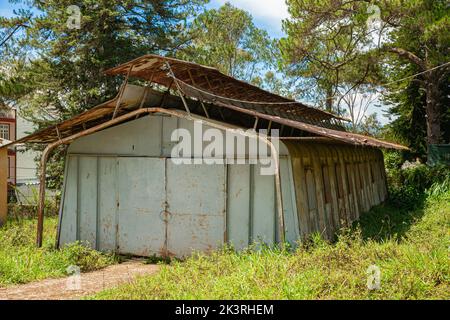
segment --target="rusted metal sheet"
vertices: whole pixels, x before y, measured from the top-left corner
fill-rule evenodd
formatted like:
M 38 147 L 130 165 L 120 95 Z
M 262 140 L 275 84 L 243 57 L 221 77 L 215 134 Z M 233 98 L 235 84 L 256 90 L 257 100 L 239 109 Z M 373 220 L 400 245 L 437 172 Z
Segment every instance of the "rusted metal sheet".
M 291 136 L 297 137 L 301 131 L 308 132 L 319 136 L 323 136 L 350 144 L 399 149 L 408 149 L 401 145 L 346 131 L 334 124 L 327 124 L 332 116 L 320 110 L 303 106 L 295 102 L 288 108 L 284 107 L 277 111 L 274 107 L 270 108 L 240 103 L 233 103 L 226 99 L 221 99 L 214 95 L 190 85 L 181 83 L 180 88 L 193 99 L 184 99 L 190 111 L 198 115 L 203 115 L 205 106 L 211 111 L 208 115 L 213 120 L 225 121 L 230 124 L 251 128 L 254 122 L 243 121 L 245 117 L 262 119 L 298 130 L 291 130 Z M 78 132 L 82 132 L 99 124 L 109 121 L 113 114 L 119 98 L 122 106 L 117 115 L 125 115 L 143 107 L 159 107 L 181 109 L 185 108 L 182 100 L 178 97 L 142 87 L 131 85 L 125 85 L 123 96 L 119 95 L 113 99 L 90 109 L 72 118 L 13 142 L 12 144 L 21 143 L 50 143 L 70 136 Z M 313 114 L 312 118 L 304 119 L 305 113 L 299 112 L 303 108 L 307 114 Z M 228 109 L 229 114 L 226 120 L 221 109 Z
M 305 104 L 274 94 L 252 85 L 221 73 L 219 70 L 198 64 L 162 56 L 154 55 L 147 55 L 108 70 L 104 73 L 108 75 L 128 74 L 133 67 L 130 75 L 136 77 L 157 83 L 164 86 L 172 84 L 172 75 L 177 77 L 176 85 L 188 84 L 188 83 L 216 95 L 222 97 L 230 99 L 231 103 L 234 101 L 256 101 L 261 102 L 261 105 L 276 111 L 283 110 L 290 110 L 291 116 L 306 120 L 311 119 L 326 120 L 334 118 L 341 118 L 333 114 L 310 107 Z
M 296 141 L 289 140 L 284 142 L 289 149 L 292 165 L 292 172 L 296 193 L 299 230 L 302 237 L 317 231 L 328 239 L 332 239 L 335 233 L 340 227 L 347 226 L 352 222 L 358 219 L 362 213 L 385 200 L 387 195 L 384 174 L 383 156 L 380 150 L 374 148 L 352 147 L 308 140 Z

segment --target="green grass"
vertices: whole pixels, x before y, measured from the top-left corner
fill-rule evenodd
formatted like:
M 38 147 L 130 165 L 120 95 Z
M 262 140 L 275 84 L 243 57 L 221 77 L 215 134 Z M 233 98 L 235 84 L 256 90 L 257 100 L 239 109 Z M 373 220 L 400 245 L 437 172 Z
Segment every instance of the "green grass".
M 197 255 L 182 262 L 176 261 L 168 265 L 161 265 L 161 271 L 155 275 L 140 278 L 132 283 L 102 292 L 90 298 L 93 299 L 446 299 L 450 298 L 450 265 L 449 261 L 450 235 L 450 187 L 445 187 L 436 187 L 434 192 L 428 194 L 428 199 L 422 202 L 418 202 L 415 209 L 409 211 L 399 209 L 392 205 L 379 206 L 367 214 L 350 230 L 344 230 L 336 243 L 330 244 L 315 236 L 307 243 L 294 250 L 264 248 L 258 251 L 254 250 L 238 253 L 226 248 L 209 256 Z M 378 266 L 381 271 L 381 287 L 377 290 L 369 290 L 367 286 L 367 268 L 372 265 Z
M 39 249 L 35 246 L 36 228 L 36 218 L 11 219 L 7 224 L 0 229 L 0 287 L 4 287 L 9 285 L 25 283 L 41 279 L 59 277 L 65 276 L 67 267 L 71 265 L 76 265 L 80 267 L 82 271 L 89 271 L 101 268 L 111 264 L 115 262 L 115 258 L 109 255 L 105 255 L 93 250 L 87 248 L 78 243 L 70 245 L 60 250 L 54 249 L 57 221 L 56 217 L 45 217 L 43 247 Z

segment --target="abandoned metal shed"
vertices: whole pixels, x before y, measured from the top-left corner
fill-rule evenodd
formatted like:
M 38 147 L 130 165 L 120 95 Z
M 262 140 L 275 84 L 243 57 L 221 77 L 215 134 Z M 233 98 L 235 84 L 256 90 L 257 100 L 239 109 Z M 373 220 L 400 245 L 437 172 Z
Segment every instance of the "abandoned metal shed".
M 162 255 L 185 257 L 195 251 L 210 251 L 230 242 L 240 250 L 254 242 L 277 243 L 286 241 L 294 243 L 317 231 L 330 240 L 337 229 L 359 218 L 360 214 L 385 200 L 387 195 L 383 157 L 379 148 L 405 149 L 400 145 L 345 131 L 341 123 L 344 119 L 334 115 L 276 95 L 225 75 L 215 69 L 188 62 L 155 55 L 147 55 L 106 71 L 110 75 L 125 75 L 125 80 L 115 98 L 70 119 L 14 142 L 43 143 L 47 144 L 42 156 L 40 200 L 45 196 L 45 168 L 50 151 L 62 144 L 68 144 L 58 230 L 58 246 L 80 240 L 97 249 L 141 256 Z M 240 150 L 223 148 L 214 152 L 214 161 L 205 163 L 204 150 L 212 140 L 202 141 L 201 146 L 192 145 L 188 158 L 180 156 L 178 131 L 201 137 L 210 128 L 225 136 L 230 132 L 233 139 L 253 139 L 267 147 L 267 156 L 274 168 L 273 174 L 264 174 L 264 164 L 254 161 L 250 143 Z M 253 133 L 244 129 L 280 130 L 278 138 Z M 43 201 L 39 205 L 38 244 L 42 243 Z M 129 79 L 139 79 L 144 86 L 129 84 Z

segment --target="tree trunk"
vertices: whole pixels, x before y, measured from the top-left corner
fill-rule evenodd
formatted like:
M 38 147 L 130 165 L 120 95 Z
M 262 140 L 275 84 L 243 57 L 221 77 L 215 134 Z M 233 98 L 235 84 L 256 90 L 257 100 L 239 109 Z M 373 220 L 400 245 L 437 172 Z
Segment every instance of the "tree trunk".
M 426 113 L 427 119 L 426 118 L 427 127 L 427 145 L 434 144 L 439 144 L 441 141 L 440 114 L 440 98 L 439 81 L 439 77 L 435 73 L 431 72 L 427 77 L 426 86 Z M 429 156 L 429 150 L 428 153 Z
M 328 86 L 326 89 L 326 96 L 327 94 L 326 101 L 326 111 L 331 112 L 333 111 L 333 101 L 334 103 L 333 95 L 333 88 L 332 86 Z

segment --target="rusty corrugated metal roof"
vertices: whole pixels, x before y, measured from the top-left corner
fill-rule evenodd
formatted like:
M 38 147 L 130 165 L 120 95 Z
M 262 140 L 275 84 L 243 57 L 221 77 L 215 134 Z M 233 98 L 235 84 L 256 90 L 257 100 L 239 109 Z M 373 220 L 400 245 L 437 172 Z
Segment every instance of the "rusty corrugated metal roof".
M 340 118 L 330 113 L 310 107 L 298 102 L 276 95 L 244 82 L 222 74 L 216 69 L 181 60 L 154 55 L 147 55 L 105 71 L 110 75 L 126 74 L 155 83 L 170 89 L 175 82 L 185 96 L 190 98 L 188 103 L 195 106 L 200 101 L 207 103 L 210 108 L 229 110 L 234 118 L 229 120 L 223 118 L 218 120 L 226 122 L 237 119 L 236 115 L 259 118 L 303 131 L 315 135 L 329 138 L 350 144 L 395 149 L 409 149 L 404 146 L 366 136 L 345 131 L 339 125 Z M 111 119 L 118 101 L 120 101 L 120 109 L 118 114 L 124 114 L 139 107 L 140 103 L 139 99 L 121 99 L 120 94 L 113 99 L 58 124 L 42 130 L 14 142 L 48 143 L 81 131 L 100 123 Z M 173 96 L 152 90 L 153 95 L 167 96 L 171 99 L 178 99 Z M 167 100 L 162 99 L 158 101 L 165 101 L 164 106 L 158 105 L 160 107 L 177 107 L 167 105 Z
M 332 127 L 336 125 L 331 120 L 348 120 L 333 114 L 275 94 L 267 91 L 248 83 L 234 78 L 224 74 L 214 68 L 172 58 L 149 54 L 108 70 L 104 73 L 111 75 L 127 74 L 168 87 L 172 86 L 174 80 L 185 88 L 188 86 L 208 93 L 209 95 L 214 96 L 214 100 L 249 109 L 263 109 L 268 113 L 274 114 L 294 120 L 317 124 L 323 126 Z M 173 77 L 169 74 L 173 71 Z M 167 66 L 171 66 L 169 71 Z

